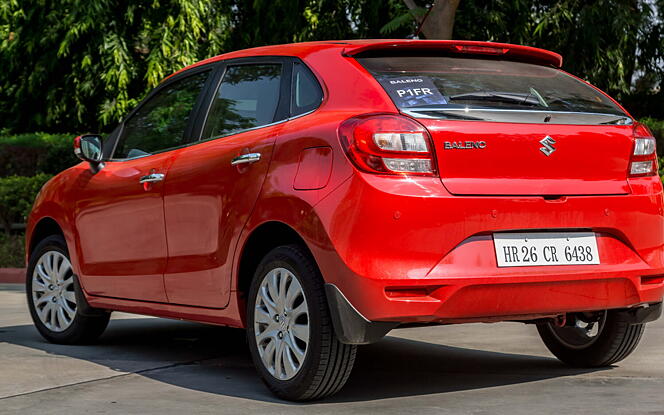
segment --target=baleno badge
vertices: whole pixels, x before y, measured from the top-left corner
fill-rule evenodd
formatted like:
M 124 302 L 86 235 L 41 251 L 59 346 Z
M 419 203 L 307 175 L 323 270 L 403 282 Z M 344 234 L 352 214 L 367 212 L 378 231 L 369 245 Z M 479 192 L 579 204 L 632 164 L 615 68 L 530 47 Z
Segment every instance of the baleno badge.
M 484 149 L 487 145 L 485 141 L 466 141 L 464 142 L 460 141 L 455 142 L 444 142 L 444 147 L 446 150 L 453 149 Z
M 540 144 L 544 145 L 539 150 L 547 156 L 550 156 L 557 149 L 552 145 L 557 143 L 556 142 L 552 137 L 551 137 L 547 135 L 545 138 L 540 141 Z

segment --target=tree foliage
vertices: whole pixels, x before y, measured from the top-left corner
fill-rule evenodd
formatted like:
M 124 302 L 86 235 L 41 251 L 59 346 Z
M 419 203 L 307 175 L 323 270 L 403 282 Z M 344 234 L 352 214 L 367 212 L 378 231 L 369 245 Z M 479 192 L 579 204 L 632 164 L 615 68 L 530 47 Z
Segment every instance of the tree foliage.
M 193 62 L 231 50 L 262 45 L 313 40 L 386 37 L 401 38 L 414 35 L 418 25 L 417 20 L 433 1 L 412 0 L 419 8 L 412 12 L 402 0 L 168 0 L 141 0 L 130 2 L 118 0 L 0 0 L 0 130 L 15 132 L 43 130 L 53 132 L 107 130 L 165 76 Z M 653 93 L 664 80 L 664 0 L 461 0 L 456 15 L 453 38 L 512 42 L 547 48 L 564 54 L 566 69 L 617 95 L 643 115 L 664 116 L 664 95 Z
M 664 1 L 620 0 L 598 0 L 592 1 L 570 0 L 493 0 L 484 2 L 465 1 L 460 4 L 455 35 L 460 38 L 470 38 L 476 36 L 492 41 L 525 44 L 540 47 L 558 52 L 564 57 L 564 69 L 583 78 L 614 95 L 621 98 L 635 91 L 634 80 L 647 74 L 653 78 L 649 90 L 664 80 L 664 40 L 661 35 L 664 23 L 661 18 L 664 11 Z
M 156 85 L 167 75 L 204 57 L 218 54 L 222 49 L 229 31 L 229 15 L 222 10 L 229 7 L 222 2 L 210 2 L 203 0 L 163 0 L 128 2 L 113 0 L 21 0 L 4 0 L 0 9 L 0 32 L 2 39 L 0 46 L 0 64 L 4 70 L 0 76 L 0 113 L 12 114 L 1 127 L 18 130 L 48 129 L 52 131 L 73 130 L 72 126 L 94 128 L 94 120 L 103 126 L 115 121 L 133 107 L 146 91 Z

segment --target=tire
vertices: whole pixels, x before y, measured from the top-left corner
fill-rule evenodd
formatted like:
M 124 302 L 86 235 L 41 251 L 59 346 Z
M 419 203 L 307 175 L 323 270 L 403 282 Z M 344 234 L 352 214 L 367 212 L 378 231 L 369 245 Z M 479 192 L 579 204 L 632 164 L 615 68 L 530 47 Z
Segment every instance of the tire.
M 54 235 L 46 238 L 37 245 L 30 258 L 26 278 L 26 287 L 27 301 L 32 319 L 39 333 L 47 340 L 53 343 L 64 344 L 84 344 L 96 340 L 103 332 L 107 326 L 110 318 L 110 312 L 91 308 L 88 304 L 82 292 L 77 276 L 73 273 L 65 240 L 60 236 Z
M 334 394 L 340 390 L 347 381 L 355 361 L 357 346 L 343 344 L 337 339 L 332 324 L 325 294 L 322 276 L 310 255 L 298 245 L 289 245 L 276 248 L 267 254 L 256 269 L 249 293 L 247 304 L 247 338 L 253 362 L 263 381 L 274 394 L 283 399 L 297 401 L 320 399 Z M 284 363 L 278 366 L 277 356 Z M 303 329 L 304 325 L 309 329 L 306 333 Z M 308 334 L 308 341 L 303 340 Z
M 645 324 L 630 324 L 624 315 L 611 310 L 600 313 L 599 320 L 595 323 L 600 325 L 595 336 L 587 337 L 586 343 L 574 325 L 577 319 L 582 319 L 588 315 L 584 313 L 568 314 L 567 319 L 572 321 L 565 326 L 559 327 L 552 323 L 546 323 L 538 324 L 538 331 L 547 348 L 561 361 L 571 366 L 578 367 L 602 367 L 609 366 L 626 358 L 635 350 L 641 338 L 645 328 Z

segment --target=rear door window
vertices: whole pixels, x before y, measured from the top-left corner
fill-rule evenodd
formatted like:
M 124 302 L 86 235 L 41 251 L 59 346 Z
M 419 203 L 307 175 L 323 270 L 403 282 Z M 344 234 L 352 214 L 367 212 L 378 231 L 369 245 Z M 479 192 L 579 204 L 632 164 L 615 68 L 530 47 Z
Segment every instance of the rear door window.
M 585 83 L 557 69 L 538 65 L 517 62 L 468 58 L 401 56 L 397 57 L 374 57 L 358 58 L 359 62 L 374 76 L 399 108 L 416 117 L 487 121 L 588 124 L 619 124 L 630 123 L 631 119 L 609 98 Z
M 203 131 L 202 138 L 207 139 L 225 136 L 249 129 L 256 128 L 280 121 L 277 111 L 279 103 L 282 74 L 282 64 L 254 64 L 232 65 L 226 69 L 219 87 L 215 94 Z

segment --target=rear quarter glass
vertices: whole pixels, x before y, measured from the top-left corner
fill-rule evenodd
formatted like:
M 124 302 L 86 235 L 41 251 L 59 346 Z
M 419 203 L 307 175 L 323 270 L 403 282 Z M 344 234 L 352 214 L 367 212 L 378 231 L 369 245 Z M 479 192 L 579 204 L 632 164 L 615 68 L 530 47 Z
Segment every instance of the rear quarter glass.
M 509 61 L 451 57 L 398 56 L 394 57 L 370 57 L 358 58 L 359 63 L 370 72 L 385 90 L 398 108 L 418 118 L 432 118 L 523 123 L 576 124 L 629 124 L 633 120 L 608 97 L 589 85 L 557 69 L 533 64 Z

